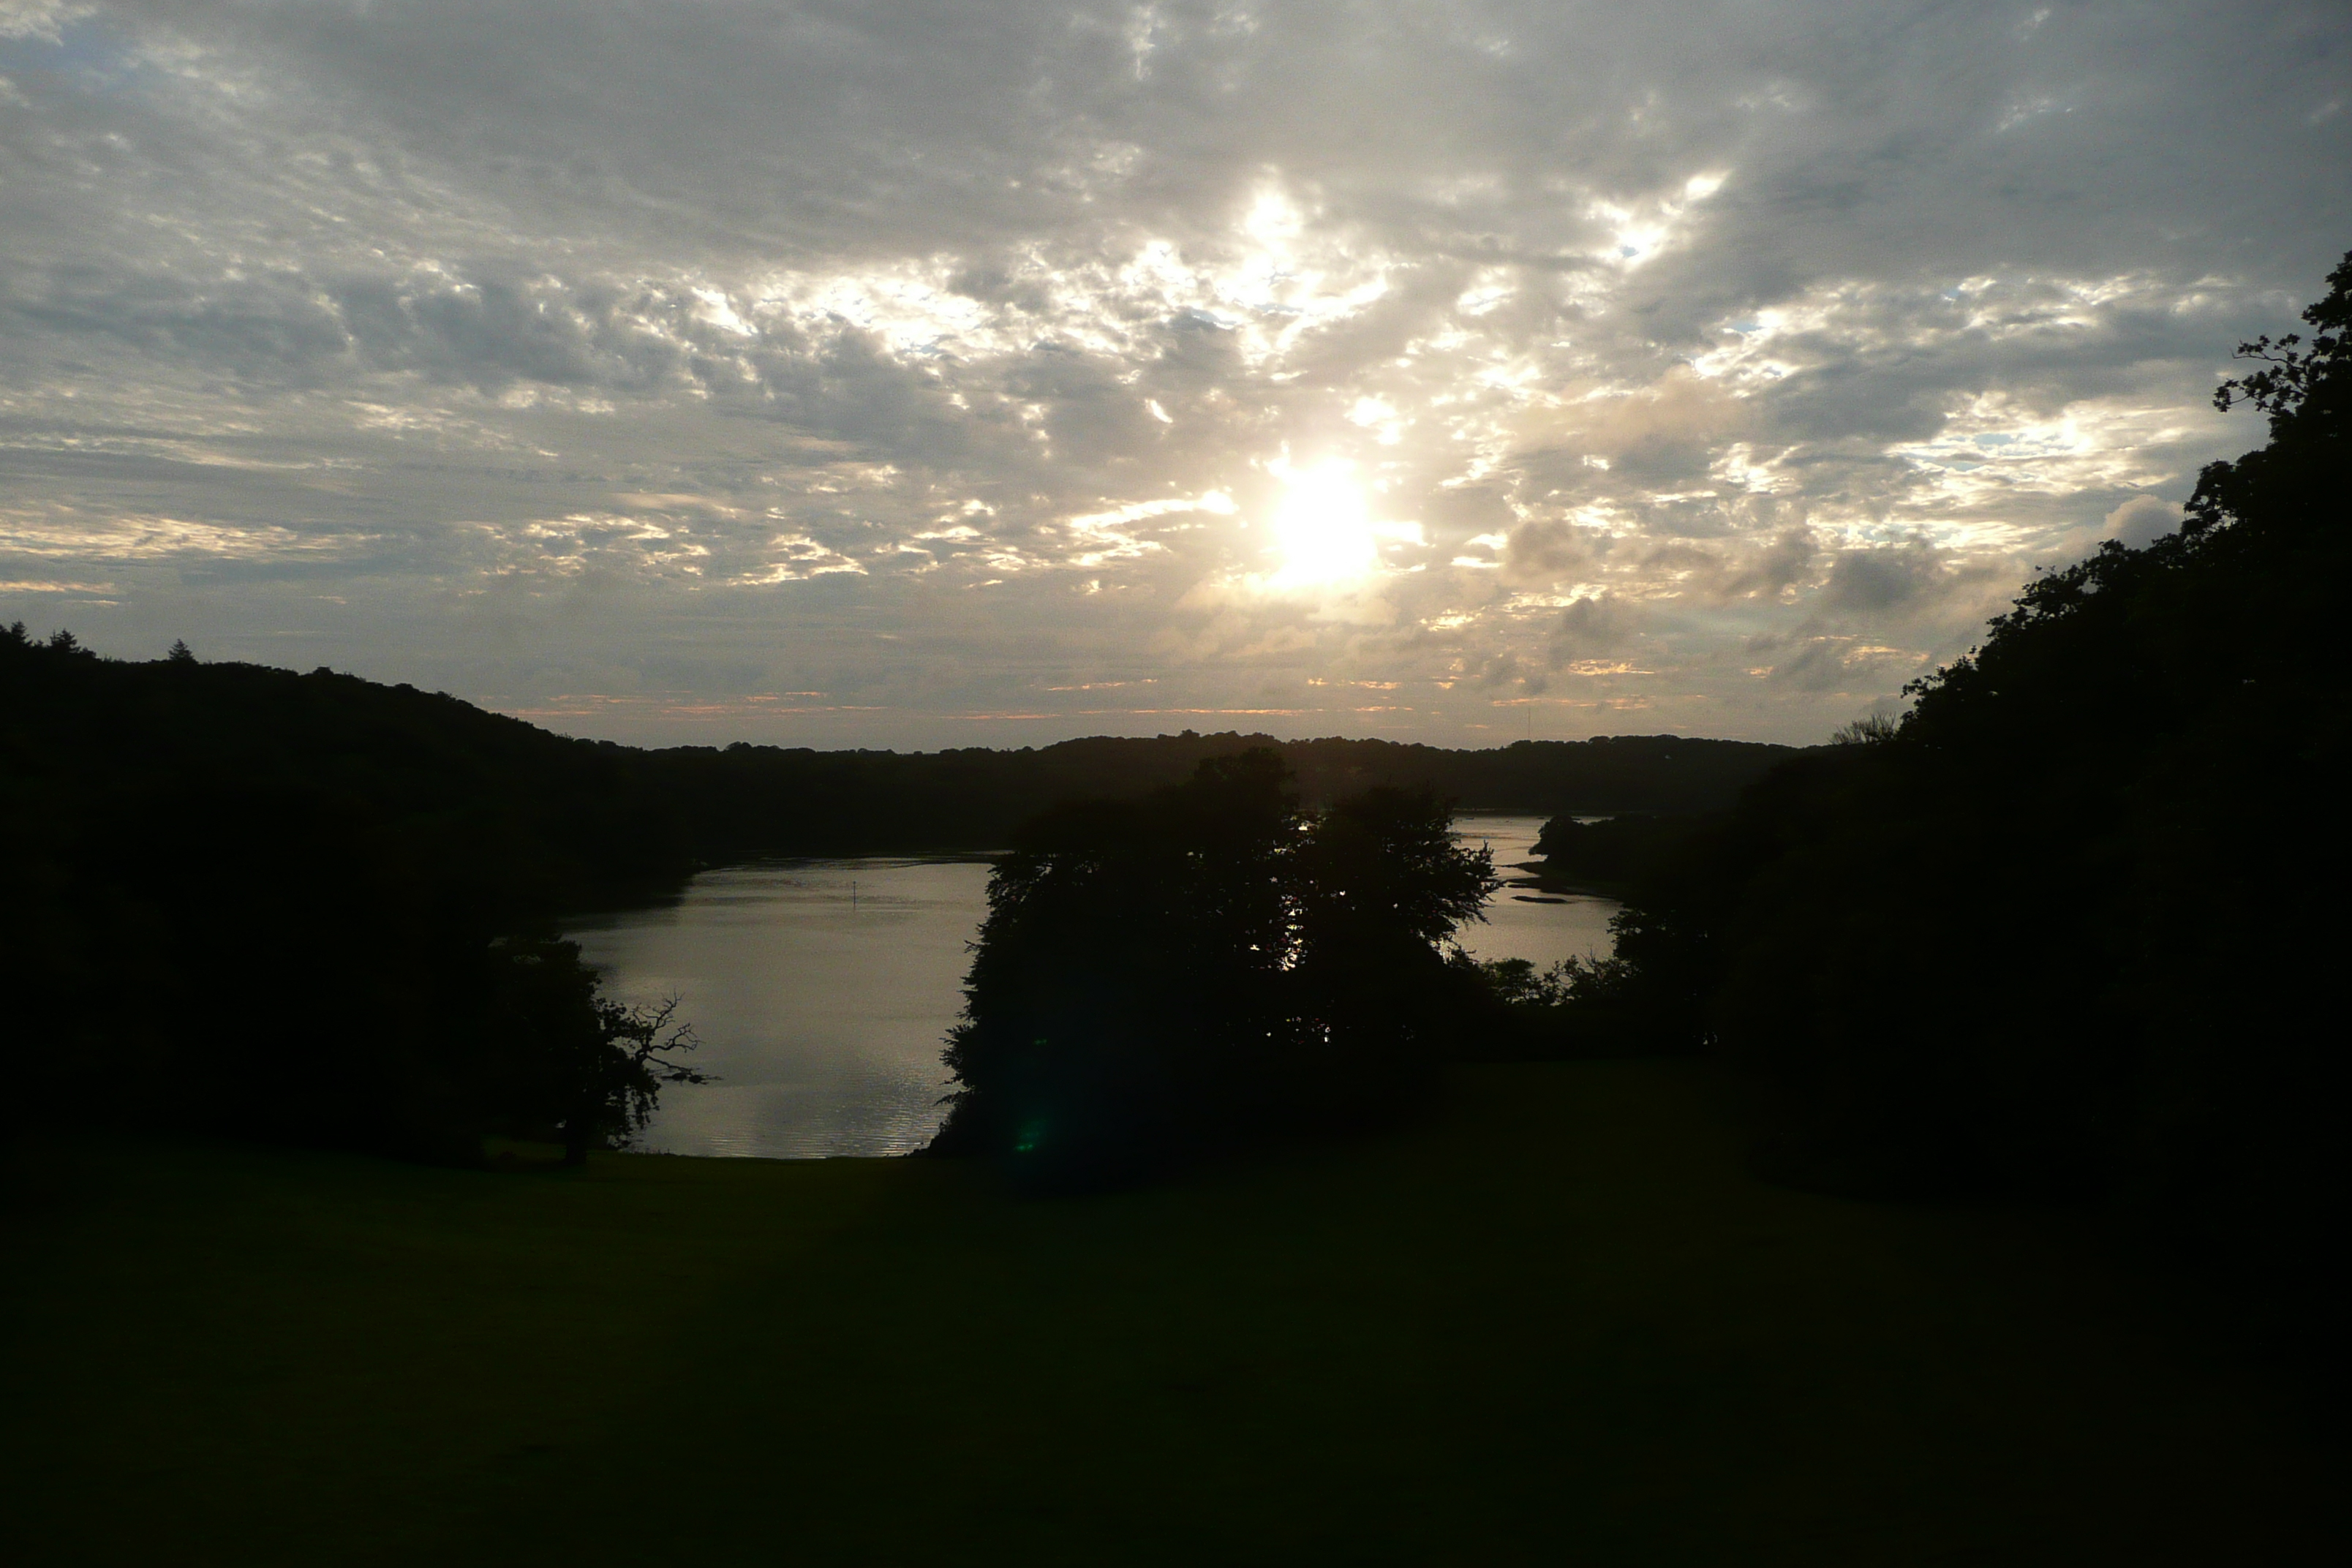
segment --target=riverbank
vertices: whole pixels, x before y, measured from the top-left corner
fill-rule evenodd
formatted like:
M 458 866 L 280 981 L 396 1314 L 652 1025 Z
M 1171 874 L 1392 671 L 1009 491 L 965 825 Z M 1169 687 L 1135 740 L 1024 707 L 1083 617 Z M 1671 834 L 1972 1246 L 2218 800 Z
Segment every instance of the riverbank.
M 430 1171 L 349 1157 L 219 1148 L 50 1151 L 7 1227 L 13 1258 L 0 1426 L 10 1559 L 28 1563 L 604 1562 L 1016 1563 L 2194 1563 L 2326 1560 L 2343 1546 L 2333 1468 L 2280 1409 L 2063 1217 L 1857 1204 L 1763 1186 L 1746 1173 L 1713 1077 L 1688 1064 L 1596 1062 L 1474 1069 L 1443 1122 L 1409 1136 L 1215 1172 L 1150 1192 L 1024 1205 L 952 1162 L 595 1159 L 585 1173 Z

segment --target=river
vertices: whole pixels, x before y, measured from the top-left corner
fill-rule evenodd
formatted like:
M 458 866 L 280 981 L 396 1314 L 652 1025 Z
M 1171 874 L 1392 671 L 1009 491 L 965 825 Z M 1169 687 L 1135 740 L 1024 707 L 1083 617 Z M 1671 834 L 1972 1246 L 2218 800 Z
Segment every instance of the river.
M 923 1144 L 936 1129 L 947 1084 L 939 1061 L 944 1035 L 957 1016 L 971 942 L 984 914 L 988 861 L 982 858 L 868 858 L 770 862 L 726 868 L 698 875 L 672 903 L 576 920 L 568 931 L 620 999 L 646 1003 L 675 993 L 704 1043 L 694 1062 L 719 1081 L 668 1087 L 639 1146 L 682 1154 L 788 1158 L 901 1153 Z M 1480 958 L 1528 957 L 1540 968 L 1567 956 L 1608 952 L 1611 900 L 1506 886 L 1487 904 L 1487 922 L 1462 931 L 1463 944 Z M 1528 858 L 1541 817 L 1465 813 L 1454 825 L 1465 842 L 1489 846 L 1504 876 Z

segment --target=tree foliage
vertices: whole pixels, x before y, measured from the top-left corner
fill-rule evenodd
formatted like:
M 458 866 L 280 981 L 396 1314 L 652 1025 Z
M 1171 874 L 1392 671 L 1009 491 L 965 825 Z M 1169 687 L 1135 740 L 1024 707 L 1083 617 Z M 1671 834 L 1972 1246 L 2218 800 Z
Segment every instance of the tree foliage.
M 100 1084 L 108 1122 L 354 1147 L 453 1162 L 475 1159 L 484 1132 L 527 1131 L 591 1144 L 640 1126 L 676 1030 L 656 1028 L 656 1049 L 639 1055 L 638 1016 L 597 995 L 596 979 L 567 944 L 501 937 L 541 930 L 560 901 L 595 887 L 627 888 L 665 852 L 626 783 L 609 768 L 551 777 L 540 764 L 574 744 L 448 701 L 320 672 L 308 677 L 173 657 L 147 666 L 102 660 L 63 634 L 37 641 L 16 626 L 0 633 L 0 858 L 10 896 L 0 903 L 0 960 L 15 1006 L 7 1077 L 21 1096 L 50 1104 Z
M 2244 345 L 2265 368 L 2222 387 L 2221 405 L 2249 401 L 2270 418 L 2265 447 L 2204 469 L 2180 530 L 2137 550 L 2110 541 L 2084 561 L 2035 579 L 1972 654 L 1913 686 L 1914 708 L 1896 728 L 1788 762 L 1639 876 L 1635 903 L 1654 939 L 1634 960 L 1693 1044 L 1713 1044 L 1771 1085 L 1782 1111 L 1774 1163 L 1795 1179 L 1877 1190 L 2104 1194 L 2231 1280 L 2273 1321 L 2315 1324 L 2344 1306 L 2325 1247 L 2352 1222 L 2347 1058 L 2327 1025 L 2347 929 L 2340 889 L 2352 852 L 2340 799 L 2352 750 L 2340 675 L 2340 589 L 2352 567 L 2346 496 L 2352 402 L 2343 344 L 2352 315 L 2352 257 L 2306 317 L 2319 335 Z
M 708 1076 L 674 1058 L 698 1045 L 691 1025 L 677 1020 L 680 999 L 674 995 L 650 1007 L 626 1005 L 600 994 L 596 973 L 581 962 L 577 943 L 541 940 L 495 943 L 498 983 L 484 1026 L 483 1053 L 489 1080 L 486 1108 L 491 1124 L 510 1131 L 544 1133 L 562 1142 L 568 1163 L 580 1164 L 591 1149 L 626 1140 L 646 1128 L 665 1084 L 709 1082 Z
M 1394 1112 L 1442 1054 L 1447 969 L 1441 945 L 1459 922 L 1475 917 L 1494 883 L 1488 857 L 1454 843 L 1447 807 L 1431 793 L 1376 789 L 1318 813 L 1302 812 L 1279 756 L 1261 749 L 1203 762 L 1192 781 L 1139 801 L 1095 801 L 1057 807 L 1029 823 L 991 878 L 988 914 L 967 982 L 965 1020 L 952 1033 L 946 1058 L 958 1086 L 936 1152 L 1006 1154 L 1039 1183 L 1083 1184 L 1137 1174 L 1196 1151 Z

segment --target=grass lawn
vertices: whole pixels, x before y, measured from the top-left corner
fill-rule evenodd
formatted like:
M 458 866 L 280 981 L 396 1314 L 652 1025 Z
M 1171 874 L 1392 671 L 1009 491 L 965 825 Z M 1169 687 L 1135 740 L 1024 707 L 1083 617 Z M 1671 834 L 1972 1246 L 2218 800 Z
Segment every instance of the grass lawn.
M 13 1563 L 959 1563 L 2293 1564 L 2346 1561 L 2341 1458 L 2310 1447 L 2281 1411 L 2064 1217 L 1857 1204 L 1763 1186 L 1746 1173 L 1709 1071 L 1685 1064 L 1586 1063 L 1473 1070 L 1442 1123 L 1408 1136 L 1211 1172 L 1158 1190 L 1048 1203 L 1008 1199 L 983 1172 L 923 1162 L 765 1163 L 603 1156 L 583 1172 L 454 1173 L 343 1157 L 219 1148 L 74 1150 L 46 1160 L 39 1191 L 7 1216 L 6 1358 L 0 1364 L 0 1549 Z

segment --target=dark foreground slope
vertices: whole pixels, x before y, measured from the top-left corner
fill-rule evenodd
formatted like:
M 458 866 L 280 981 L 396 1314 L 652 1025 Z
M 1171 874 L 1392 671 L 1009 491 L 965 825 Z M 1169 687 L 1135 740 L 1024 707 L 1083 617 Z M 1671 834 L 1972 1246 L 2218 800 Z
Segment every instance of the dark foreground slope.
M 197 1149 L 57 1152 L 46 1209 L 12 1217 L 0 1425 L 8 1560 L 30 1563 L 1546 1563 L 2159 1565 L 2336 1562 L 2346 1544 L 2334 1466 L 2193 1337 L 2077 1215 L 1868 1205 L 1762 1185 L 1744 1172 L 1711 1068 L 1616 1061 L 1479 1070 L 1458 1080 L 1450 1115 L 1413 1134 L 1083 1201 L 1012 1202 L 964 1162 L 722 1162 L 600 1155 L 579 1175 L 430 1171 L 347 1157 Z

